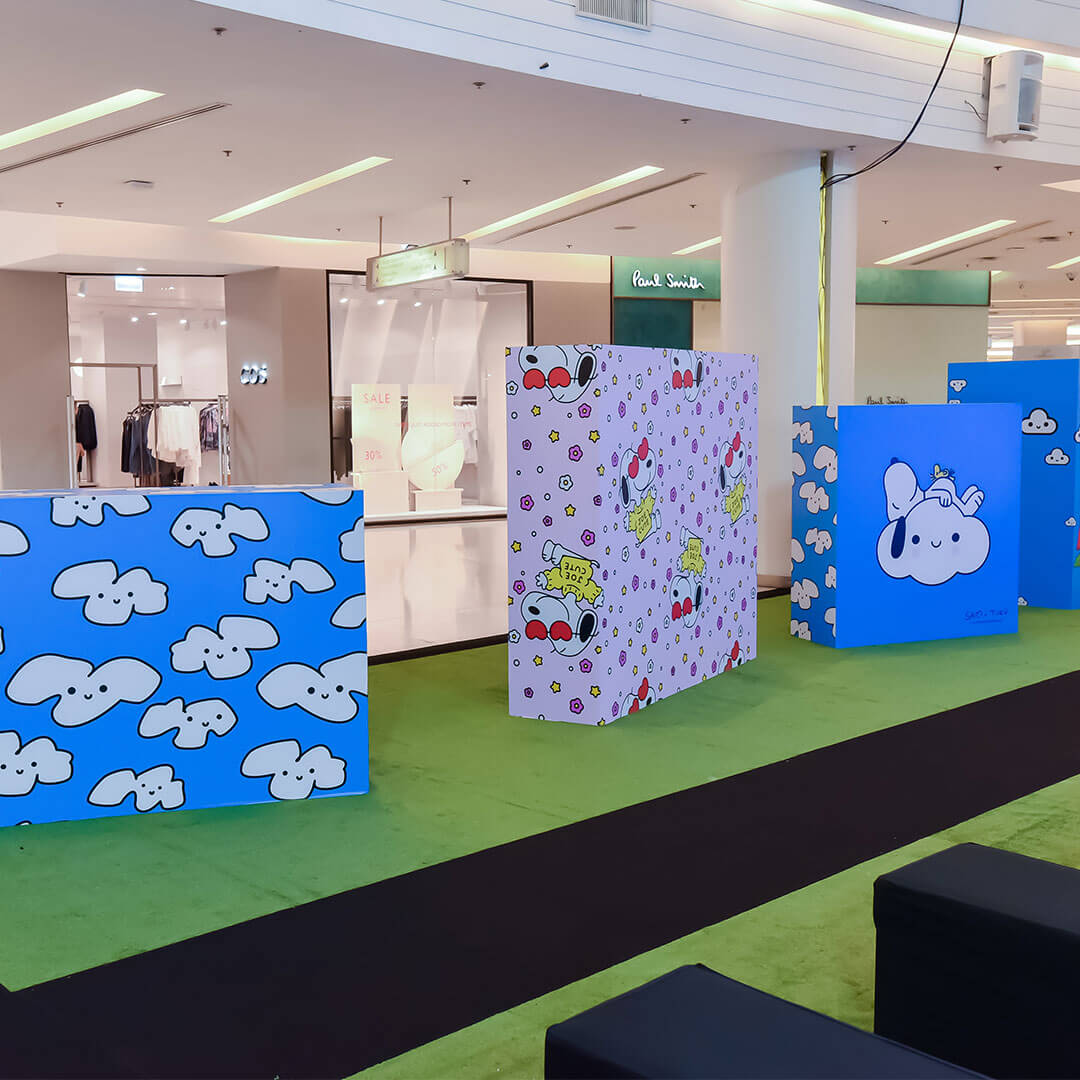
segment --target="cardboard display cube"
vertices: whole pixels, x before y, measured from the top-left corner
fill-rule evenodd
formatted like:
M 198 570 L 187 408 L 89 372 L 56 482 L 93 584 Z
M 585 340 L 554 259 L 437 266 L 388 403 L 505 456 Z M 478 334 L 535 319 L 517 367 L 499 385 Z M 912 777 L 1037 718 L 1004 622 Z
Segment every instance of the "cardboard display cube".
M 878 405 L 794 408 L 792 435 L 792 548 L 791 633 L 801 638 L 838 647 L 1016 632 L 1020 501 L 1020 406 L 1019 405 Z
M 1080 608 L 1080 492 L 1076 459 L 1080 452 L 1080 368 L 1079 359 L 1040 360 L 949 364 L 949 399 L 958 403 L 1018 401 L 1021 409 L 1022 475 L 1019 592 L 1022 604 L 1056 608 Z
M 752 356 L 636 347 L 573 345 L 507 349 L 508 440 L 509 702 L 512 715 L 601 725 L 744 662 L 756 654 L 757 480 L 757 364 Z

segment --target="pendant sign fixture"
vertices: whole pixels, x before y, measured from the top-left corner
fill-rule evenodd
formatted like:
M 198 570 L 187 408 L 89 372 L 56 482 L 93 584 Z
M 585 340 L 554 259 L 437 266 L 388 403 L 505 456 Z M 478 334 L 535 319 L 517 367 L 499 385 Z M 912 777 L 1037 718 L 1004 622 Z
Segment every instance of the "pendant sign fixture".
M 422 247 L 412 248 L 367 259 L 366 287 L 370 291 L 448 278 L 460 278 L 465 276 L 469 269 L 469 246 L 467 241 L 459 238 L 447 240 Z

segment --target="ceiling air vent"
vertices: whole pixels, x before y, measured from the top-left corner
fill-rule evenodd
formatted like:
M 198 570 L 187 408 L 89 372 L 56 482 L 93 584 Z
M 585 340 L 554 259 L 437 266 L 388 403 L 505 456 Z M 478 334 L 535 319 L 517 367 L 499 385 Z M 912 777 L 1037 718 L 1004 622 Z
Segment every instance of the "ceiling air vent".
M 602 20 L 640 29 L 649 29 L 649 0 L 576 0 L 576 13 L 581 16 Z

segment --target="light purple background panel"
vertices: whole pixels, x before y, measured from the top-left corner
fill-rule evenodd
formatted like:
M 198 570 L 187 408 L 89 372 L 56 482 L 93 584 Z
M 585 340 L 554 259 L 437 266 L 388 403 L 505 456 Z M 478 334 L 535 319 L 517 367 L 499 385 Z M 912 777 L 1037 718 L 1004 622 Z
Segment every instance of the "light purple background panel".
M 757 472 L 757 364 L 752 356 L 637 347 L 570 345 L 517 348 L 507 350 L 508 438 L 509 704 L 512 715 L 602 725 L 755 657 L 756 651 Z

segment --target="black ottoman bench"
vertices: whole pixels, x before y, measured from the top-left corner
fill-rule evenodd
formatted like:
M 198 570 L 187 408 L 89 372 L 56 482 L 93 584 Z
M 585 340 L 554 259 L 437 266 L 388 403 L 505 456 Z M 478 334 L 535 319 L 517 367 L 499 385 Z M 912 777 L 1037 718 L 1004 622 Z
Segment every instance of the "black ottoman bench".
M 1080 1077 L 1080 871 L 1040 860 L 974 844 L 959 845 L 880 877 L 874 885 L 874 916 L 877 929 L 875 1032 L 996 1077 Z
M 545 1076 L 550 1080 L 578 1080 L 615 1077 L 734 1080 L 829 1078 L 945 1078 L 977 1075 L 757 990 L 698 965 L 685 966 L 548 1029 L 545 1050 Z

